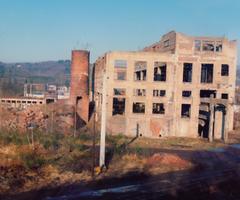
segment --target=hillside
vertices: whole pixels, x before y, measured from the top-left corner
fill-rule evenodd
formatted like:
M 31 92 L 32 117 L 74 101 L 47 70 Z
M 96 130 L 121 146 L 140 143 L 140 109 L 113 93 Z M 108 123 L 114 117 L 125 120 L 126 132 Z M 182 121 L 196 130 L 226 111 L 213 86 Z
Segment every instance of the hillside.
M 70 66 L 71 60 L 59 60 L 57 61 L 48 61 L 32 63 L 6 63 L 0 62 L 0 96 L 21 96 L 23 93 L 23 87 L 24 83 L 46 83 L 60 85 L 65 85 L 69 86 L 70 78 Z M 237 79 L 236 81 L 237 85 L 240 85 L 240 65 L 237 68 Z M 91 64 L 90 68 L 94 67 Z
M 23 83 L 45 83 L 61 85 L 69 85 L 70 76 L 69 78 L 70 70 L 70 60 L 59 60 L 57 61 L 51 61 L 32 63 L 6 63 L 0 62 L 0 91 L 1 95 L 7 96 L 11 96 L 22 95 L 23 91 Z

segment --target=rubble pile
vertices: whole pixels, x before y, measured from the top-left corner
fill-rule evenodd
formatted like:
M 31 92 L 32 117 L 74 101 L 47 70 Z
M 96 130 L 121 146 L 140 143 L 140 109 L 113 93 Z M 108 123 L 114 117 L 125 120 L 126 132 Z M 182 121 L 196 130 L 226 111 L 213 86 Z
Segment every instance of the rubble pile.
M 55 104 L 53 105 L 47 105 L 43 106 L 39 105 L 30 106 L 23 110 L 19 110 L 11 108 L 11 109 L 7 108 L 2 110 L 0 118 L 0 125 L 2 129 L 7 130 L 17 130 L 21 132 L 25 132 L 30 129 L 36 129 L 46 131 L 60 131 L 64 133 L 69 133 L 73 126 L 73 109 L 69 106 Z
M 154 166 L 162 165 L 169 166 L 174 166 L 180 168 L 185 168 L 192 164 L 188 161 L 183 159 L 177 155 L 168 153 L 156 153 L 148 159 L 147 163 L 148 165 L 153 167 Z
M 31 127 L 34 128 L 38 128 L 42 129 L 46 128 L 47 121 L 46 120 L 48 119 L 48 115 L 43 113 L 42 108 L 39 106 L 31 106 L 33 107 L 29 107 L 23 110 L 9 109 L 7 109 L 2 112 L 1 121 L 2 122 L 1 125 L 3 129 L 12 130 L 26 131 L 27 129 Z

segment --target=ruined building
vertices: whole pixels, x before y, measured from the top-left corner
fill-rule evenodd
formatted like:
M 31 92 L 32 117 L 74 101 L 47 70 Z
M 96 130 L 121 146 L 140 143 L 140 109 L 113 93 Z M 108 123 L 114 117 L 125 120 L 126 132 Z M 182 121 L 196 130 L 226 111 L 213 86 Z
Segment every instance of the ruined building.
M 70 92 L 70 96 L 69 103 L 75 106 L 78 118 L 79 118 L 85 122 L 85 123 L 88 122 L 89 118 L 89 76 L 88 78 L 89 70 L 89 54 L 91 54 L 87 51 L 81 50 L 73 50 L 72 52 L 71 69 L 71 73 Z
M 157 137 L 173 136 L 188 137 L 196 137 L 200 136 L 212 139 L 225 139 L 227 136 L 227 132 L 233 129 L 233 110 L 237 56 L 237 45 L 236 41 L 230 41 L 224 37 L 194 37 L 173 31 L 168 33 L 161 38 L 159 42 L 145 48 L 141 51 L 131 52 L 108 52 L 96 61 L 94 71 L 94 99 L 96 104 L 97 116 L 97 120 L 100 120 L 101 112 L 106 112 L 106 127 L 108 133 L 117 134 L 123 134 L 131 136 Z M 105 77 L 106 105 L 106 110 L 102 110 L 103 90 L 104 76 Z M 70 88 L 74 90 L 73 84 Z

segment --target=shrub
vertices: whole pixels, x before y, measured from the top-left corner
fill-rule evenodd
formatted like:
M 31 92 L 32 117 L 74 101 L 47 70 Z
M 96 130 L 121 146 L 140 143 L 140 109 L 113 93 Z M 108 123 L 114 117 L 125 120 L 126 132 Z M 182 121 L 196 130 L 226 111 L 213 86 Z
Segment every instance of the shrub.
M 11 144 L 20 145 L 27 144 L 27 139 L 26 135 L 21 134 L 16 131 L 12 130 L 14 131 L 1 131 L 0 134 L 0 141 L 4 144 L 6 145 Z
M 142 148 L 138 146 L 137 145 L 134 149 L 134 153 L 138 154 L 139 155 L 143 154 L 143 152 L 144 152 Z
M 61 142 L 64 138 L 64 135 L 60 133 L 52 133 L 46 134 L 41 132 L 37 132 L 36 134 L 38 139 L 37 141 L 41 144 L 42 144 L 44 148 L 49 150 L 50 149 L 56 150 L 60 148 L 61 144 Z
M 40 168 L 41 167 L 45 164 L 45 160 L 42 155 L 38 153 L 34 150 L 33 151 L 21 152 L 20 153 L 20 157 L 23 163 L 24 167 L 28 168 L 26 169 L 31 169 L 31 170 Z
M 84 141 L 87 141 L 92 140 L 92 135 L 87 133 L 80 133 L 77 137 L 77 139 Z

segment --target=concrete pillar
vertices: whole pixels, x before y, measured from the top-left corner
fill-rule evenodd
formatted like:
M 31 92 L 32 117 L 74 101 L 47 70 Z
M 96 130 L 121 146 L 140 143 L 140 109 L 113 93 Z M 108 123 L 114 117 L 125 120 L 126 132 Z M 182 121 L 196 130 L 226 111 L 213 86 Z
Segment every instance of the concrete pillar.
M 214 105 L 210 103 L 210 111 L 209 126 L 209 142 L 212 142 L 213 140 L 213 130 L 214 116 Z
M 228 126 L 228 122 L 229 122 L 228 118 L 228 114 L 229 110 L 228 105 L 226 105 L 225 115 L 224 119 L 226 120 L 222 123 L 224 123 L 224 138 L 223 138 L 225 143 L 229 142 L 228 141 L 228 129 L 229 131 Z
M 210 97 L 210 110 L 209 125 L 209 142 L 213 142 L 213 134 L 214 136 L 213 131 L 214 116 L 215 109 L 214 107 L 213 98 L 214 98 L 212 94 Z
M 106 121 L 107 107 L 107 103 L 106 94 L 107 96 L 106 89 L 107 85 L 106 84 L 106 74 L 103 75 L 103 80 L 102 101 L 101 119 L 101 126 L 100 143 L 100 149 L 99 162 L 99 166 L 101 167 L 105 166 L 105 147 L 106 129 Z

